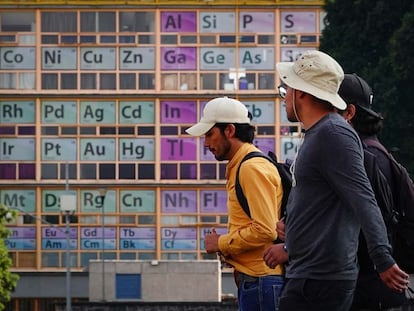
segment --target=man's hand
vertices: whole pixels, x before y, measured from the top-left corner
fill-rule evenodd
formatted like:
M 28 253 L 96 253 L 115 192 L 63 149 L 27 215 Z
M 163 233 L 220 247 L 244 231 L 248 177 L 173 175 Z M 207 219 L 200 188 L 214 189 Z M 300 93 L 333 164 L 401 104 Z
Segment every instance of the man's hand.
M 382 280 L 389 288 L 398 292 L 402 292 L 406 290 L 408 288 L 409 280 L 408 281 L 409 275 L 407 274 L 399 268 L 397 264 L 394 264 L 393 266 L 381 273 L 379 273 L 380 277 Z
M 205 249 L 207 253 L 215 253 L 220 251 L 218 247 L 218 242 L 220 235 L 217 234 L 214 228 L 209 232 L 209 233 L 205 235 L 204 239 L 204 243 Z
M 282 264 L 288 261 L 288 253 L 285 251 L 283 242 L 278 244 L 275 244 L 265 250 L 263 258 L 267 266 L 268 266 L 273 269 L 279 264 Z
M 281 218 L 276 224 L 276 231 L 279 239 L 283 241 L 285 240 L 285 227 L 284 218 Z

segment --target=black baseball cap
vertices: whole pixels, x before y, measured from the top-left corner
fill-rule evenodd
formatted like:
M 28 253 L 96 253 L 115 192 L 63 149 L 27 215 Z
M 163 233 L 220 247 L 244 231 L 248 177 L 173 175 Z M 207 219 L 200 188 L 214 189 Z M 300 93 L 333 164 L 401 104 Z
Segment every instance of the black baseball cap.
M 369 114 L 379 119 L 383 119 L 383 117 L 372 109 L 373 93 L 371 88 L 366 81 L 357 75 L 358 74 L 352 73 L 354 74 L 345 74 L 342 82 L 339 89 L 338 93 L 343 99 L 347 104 L 354 104 L 356 105 Z

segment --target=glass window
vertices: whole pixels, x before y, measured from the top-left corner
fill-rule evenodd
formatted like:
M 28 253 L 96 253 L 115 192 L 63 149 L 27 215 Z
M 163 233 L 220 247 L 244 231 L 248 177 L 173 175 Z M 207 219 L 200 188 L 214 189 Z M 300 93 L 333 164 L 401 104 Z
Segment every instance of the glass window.
M 77 32 L 77 16 L 76 12 L 41 12 L 41 32 Z
M 280 38 L 280 43 L 283 44 L 297 44 L 297 39 L 296 35 L 281 35 Z
M 26 45 L 32 44 L 33 46 L 36 42 L 36 39 L 34 35 L 21 35 L 17 38 L 19 38 L 18 42 L 22 44 L 28 44 Z
M 28 268 L 32 268 L 36 267 L 37 260 L 36 259 L 36 253 L 29 252 L 31 253 L 20 253 L 18 259 L 18 267 L 21 268 L 27 267 Z
M 138 127 L 138 135 L 155 135 L 155 128 L 152 126 L 141 126 L 143 127 Z
M 14 35 L 0 35 L 0 42 L 5 43 L 12 43 L 16 42 L 16 36 Z
M 103 43 L 115 43 L 116 41 L 116 36 L 101 36 L 100 38 L 100 42 Z
M 228 222 L 228 216 L 226 215 L 222 216 L 220 216 L 220 223 L 223 224 L 227 224 Z
M 197 216 L 182 216 L 181 220 L 182 224 L 197 224 Z
M 177 74 L 173 74 L 167 73 L 169 74 L 162 74 L 162 89 L 167 90 L 177 90 L 178 86 L 178 76 Z
M 260 73 L 259 76 L 259 89 L 274 89 L 275 87 L 275 83 L 274 74 L 268 74 Z
M 205 90 L 210 89 L 214 90 L 217 88 L 216 83 L 216 75 L 213 73 L 207 73 L 205 74 L 201 74 L 201 79 L 200 77 L 201 85 L 201 89 Z
M 181 43 L 184 44 L 192 44 L 197 43 L 197 37 L 195 36 L 181 36 Z
M 80 27 L 82 32 L 116 32 L 115 23 L 115 12 L 81 12 L 80 15 L 81 24 Z
M 61 130 L 61 134 L 64 135 L 77 135 L 78 131 L 76 127 L 62 127 Z
M 141 44 L 151 44 L 155 43 L 155 36 L 153 35 L 139 35 L 138 38 L 138 43 Z
M 162 253 L 161 255 L 161 259 L 170 260 L 176 260 L 180 259 L 179 253 Z M 216 254 L 215 256 L 217 256 Z
M 155 17 L 154 12 L 120 12 L 119 17 L 119 32 L 154 32 L 155 28 Z
M 81 175 L 80 178 L 83 179 L 96 179 L 96 165 L 94 164 L 81 164 L 80 167 L 80 171 Z
M 66 168 L 68 171 L 69 179 L 76 179 L 77 177 L 77 169 L 76 164 L 70 162 L 68 166 L 66 163 L 61 163 L 60 166 L 61 175 L 60 179 L 66 179 Z
M 205 35 L 207 36 L 200 36 L 200 43 L 205 44 L 212 44 L 216 43 L 216 38 L 215 36 L 207 35 L 209 36 Z
M 81 73 L 81 89 L 96 89 L 97 82 L 96 81 L 96 74 Z
M 134 135 L 134 128 L 132 127 L 119 127 L 118 130 L 118 134 L 121 135 Z
M 215 179 L 217 178 L 216 165 L 214 164 L 200 164 L 200 179 Z
M 22 222 L 20 223 L 27 224 L 35 224 L 36 220 L 36 219 L 31 216 L 27 215 L 24 215 L 22 218 Z
M 142 73 L 144 74 L 139 74 L 139 89 L 155 89 L 155 74 L 149 73 Z
M 155 224 L 156 222 L 156 217 L 152 215 L 142 215 L 138 216 L 138 223 L 141 224 Z
M 134 35 L 127 35 L 125 36 L 119 36 L 119 43 L 131 43 L 129 44 L 135 43 L 136 38 L 135 37 Z
M 136 75 L 132 73 L 127 73 L 129 74 L 120 74 L 120 89 L 136 89 Z
M 273 35 L 259 35 L 258 38 L 258 43 L 261 44 L 274 44 L 275 42 L 275 36 Z
M 161 217 L 161 224 L 166 225 L 178 225 L 179 223 L 179 217 L 177 216 L 170 216 L 164 215 L 162 216 Z
M 100 89 L 113 90 L 117 89 L 116 88 L 116 74 L 100 74 Z
M 30 32 L 35 31 L 35 15 L 34 11 L 32 12 L 6 12 L 0 13 L 1 29 L 0 27 L 1 32 Z
M 55 164 L 42 164 L 41 169 L 41 178 L 44 179 L 57 179 L 58 177 L 57 169 L 57 165 Z
M 48 74 L 44 73 L 46 74 L 42 74 L 42 88 L 43 90 L 50 89 L 57 89 L 58 87 L 58 75 L 56 74 Z
M 138 255 L 138 259 L 143 260 L 151 260 L 156 258 L 156 254 L 154 253 L 139 253 Z
M 59 40 L 59 37 L 56 35 L 43 35 L 41 38 L 41 43 L 44 44 L 58 44 Z
M 97 221 L 97 217 L 95 216 L 83 216 L 81 217 L 80 218 L 80 223 L 85 224 L 95 224 L 99 221 Z
M 200 221 L 203 223 L 216 223 L 217 221 L 216 216 L 202 216 L 201 218 L 200 216 Z
M 236 36 L 232 35 L 223 35 L 221 36 L 220 37 L 220 43 L 235 43 L 236 39 Z
M 135 216 L 120 216 L 119 219 L 119 223 L 124 224 L 135 224 Z
M 185 164 L 181 164 L 180 169 L 180 175 L 181 179 L 196 179 L 197 177 L 197 167 L 195 163 L 193 164 L 189 164 L 183 163 Z
M 96 259 L 98 258 L 97 253 L 93 253 L 90 252 L 86 253 L 81 253 L 80 257 L 81 259 L 81 266 L 84 267 L 88 267 L 89 265 L 89 261 L 92 260 Z
M 177 41 L 177 36 L 175 35 L 162 35 L 161 38 L 161 43 L 164 44 L 177 44 L 178 40 Z
M 57 253 L 42 253 L 42 266 L 45 267 L 59 267 L 59 254 Z
M 16 177 L 16 166 L 13 162 L 13 164 L 6 164 L 0 163 L 0 179 L 15 179 Z
M 184 260 L 197 260 L 197 254 L 195 253 L 184 253 L 181 255 L 181 259 Z
M 96 36 L 89 35 L 87 36 L 80 36 L 80 43 L 96 43 Z
M 16 74 L 14 73 L 0 73 L 0 89 L 16 89 L 17 85 L 16 84 Z
M 115 164 L 99 164 L 99 178 L 102 179 L 115 179 L 116 177 L 115 168 Z
M 61 36 L 61 43 L 68 44 L 74 44 L 78 42 L 78 40 L 77 36 L 73 35 L 69 35 L 67 36 Z
M 77 89 L 77 75 L 75 74 L 61 74 L 61 89 Z
M 70 262 L 70 266 L 73 267 L 77 267 L 77 260 L 78 254 L 73 252 L 71 252 L 69 258 Z M 68 265 L 66 263 L 66 253 L 64 254 L 62 254 L 62 258 L 63 264 L 64 266 Z
M 96 128 L 94 127 L 81 127 L 80 130 L 80 134 L 83 135 L 96 135 Z
M 138 179 L 148 179 L 150 180 L 155 178 L 155 164 L 138 164 Z
M 135 260 L 136 258 L 136 254 L 134 253 L 120 253 L 120 259 L 123 260 Z
M 316 43 L 317 39 L 317 36 L 315 35 L 302 35 L 300 38 L 300 43 L 312 43 L 312 44 Z
M 122 179 L 136 179 L 135 165 L 133 164 L 120 164 L 119 167 L 119 178 Z
M 253 36 L 240 36 L 239 38 L 239 42 L 246 43 L 254 43 L 255 41 L 255 37 Z
M 19 89 L 34 89 L 35 87 L 35 74 L 33 73 L 22 73 L 20 74 L 19 75 Z

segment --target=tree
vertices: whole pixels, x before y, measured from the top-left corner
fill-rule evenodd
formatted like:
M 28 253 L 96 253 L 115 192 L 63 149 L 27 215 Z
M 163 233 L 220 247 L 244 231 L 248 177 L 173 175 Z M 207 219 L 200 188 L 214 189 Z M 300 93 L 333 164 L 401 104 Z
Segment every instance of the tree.
M 414 152 L 414 137 L 411 133 L 414 128 L 414 124 L 412 119 L 414 110 L 411 100 L 414 77 L 414 56 L 412 52 L 414 47 L 414 3 L 410 0 L 326 0 L 324 8 L 327 14 L 327 25 L 323 31 L 321 40 L 320 49 L 334 57 L 342 66 L 346 73 L 355 72 L 366 80 L 373 87 L 374 97 L 373 108 L 385 117 L 384 129 L 380 135 L 381 140 L 389 150 L 397 150 L 396 157 L 408 170 L 414 176 L 414 160 L 411 156 Z
M 10 231 L 5 226 L 6 221 L 10 221 L 16 217 L 16 213 L 14 211 L 10 211 L 4 204 L 0 204 L 0 264 L 0 310 L 4 310 L 6 306 L 4 305 L 11 300 L 11 292 L 16 286 L 17 282 L 19 278 L 17 274 L 11 273 L 9 269 L 12 265 L 12 261 L 8 254 L 8 251 L 5 245 L 5 239 L 9 237 Z

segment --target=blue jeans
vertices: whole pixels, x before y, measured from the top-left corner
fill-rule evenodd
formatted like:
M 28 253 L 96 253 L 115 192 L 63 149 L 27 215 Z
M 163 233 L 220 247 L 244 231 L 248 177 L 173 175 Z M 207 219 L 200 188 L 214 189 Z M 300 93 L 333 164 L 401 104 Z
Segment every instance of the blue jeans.
M 239 311 L 278 311 L 279 297 L 284 281 L 284 276 L 272 275 L 252 278 L 241 274 L 238 290 L 238 295 Z
M 285 285 L 280 296 L 280 300 L 279 311 L 318 311 L 322 310 L 337 311 L 348 311 L 352 304 L 356 281 L 348 280 L 325 280 L 303 279 L 286 279 Z

